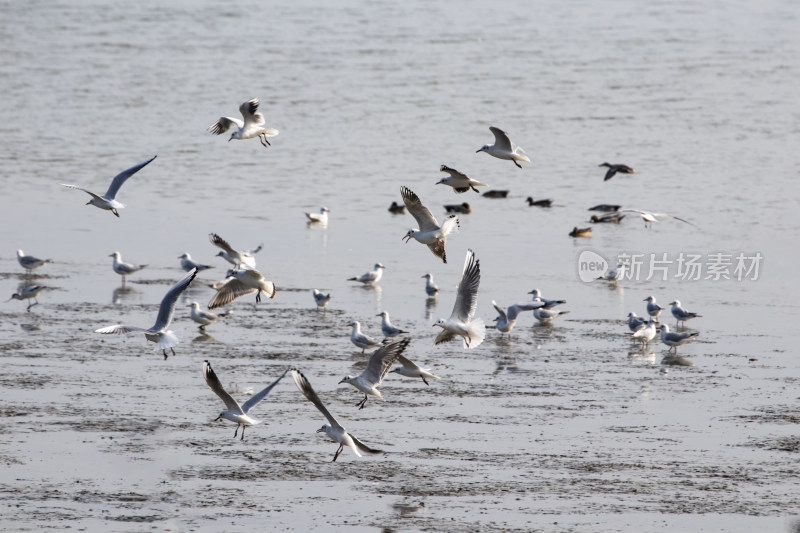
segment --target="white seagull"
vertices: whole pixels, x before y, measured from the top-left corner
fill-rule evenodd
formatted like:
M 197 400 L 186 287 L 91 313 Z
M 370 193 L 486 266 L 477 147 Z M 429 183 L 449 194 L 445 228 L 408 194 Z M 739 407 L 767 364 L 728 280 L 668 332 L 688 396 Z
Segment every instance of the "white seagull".
M 614 268 L 610 269 L 604 274 L 595 279 L 599 280 L 608 281 L 616 284 L 619 279 L 623 276 L 627 266 L 625 262 L 619 262 Z
M 168 356 L 167 349 L 171 350 L 173 355 L 175 355 L 174 347 L 179 343 L 178 337 L 168 328 L 173 318 L 175 306 L 178 299 L 196 276 L 197 271 L 193 270 L 171 288 L 164 297 L 161 302 L 155 324 L 147 329 L 133 326 L 115 325 L 102 328 L 95 330 L 96 333 L 107 334 L 123 334 L 133 332 L 143 332 L 147 340 L 157 344 L 157 349 L 161 349 L 166 360 Z
M 488 186 L 488 184 L 475 180 L 464 174 L 456 170 L 443 165 L 440 166 L 440 171 L 448 173 L 449 177 L 442 178 L 435 184 L 442 184 L 447 185 L 453 188 L 454 192 L 459 193 L 467 192 L 470 188 L 479 194 L 479 191 L 475 188 L 478 186 Z
M 52 260 L 48 259 L 43 260 L 38 258 L 31 255 L 25 255 L 23 250 L 19 249 L 17 252 L 17 259 L 19 263 L 26 271 L 26 273 L 31 273 L 35 269 L 47 263 L 52 263 Z
M 220 398 L 224 402 L 226 409 L 220 412 L 215 422 L 223 418 L 231 421 L 237 423 L 234 439 L 236 437 L 240 426 L 242 427 L 242 431 L 241 440 L 244 440 L 245 426 L 258 424 L 262 422 L 247 415 L 249 411 L 266 397 L 271 390 L 277 385 L 289 370 L 284 371 L 275 381 L 240 405 L 224 388 L 212 368 L 208 360 L 205 360 L 203 364 L 203 375 L 208 385 Z
M 361 332 L 360 326 L 360 322 L 354 321 L 347 324 L 348 327 L 352 327 L 350 338 L 351 342 L 357 347 L 362 349 L 362 354 L 365 353 L 365 349 L 381 346 L 382 342 Z
M 643 346 L 648 345 L 651 340 L 656 337 L 656 328 L 655 324 L 654 317 L 651 317 L 648 321 L 646 325 L 644 325 L 632 333 L 631 332 L 631 337 L 636 340 L 641 342 Z
M 383 311 L 376 316 L 381 317 L 381 329 L 383 334 L 385 338 L 394 337 L 402 334 L 409 333 L 396 327 L 391 323 L 389 314 L 387 311 Z
M 646 308 L 649 316 L 653 317 L 657 321 L 660 314 L 664 309 L 656 303 L 655 297 L 651 295 L 642 301 L 648 302 Z
M 426 294 L 430 297 L 434 297 L 439 291 L 439 287 L 435 284 L 433 280 L 433 276 L 430 272 L 420 277 L 427 279 L 425 287 Z
M 678 325 L 681 322 L 685 322 L 693 318 L 701 317 L 703 316 L 696 313 L 687 311 L 681 305 L 680 300 L 676 300 L 670 303 L 671 307 L 671 311 L 672 315 L 676 318 Z
M 155 156 L 126 170 L 125 170 L 114 177 L 107 191 L 104 195 L 100 196 L 84 188 L 75 185 L 65 184 L 60 184 L 63 186 L 83 191 L 90 195 L 92 198 L 86 205 L 92 205 L 105 210 L 109 210 L 118 217 L 120 216 L 118 210 L 126 207 L 124 203 L 118 202 L 115 198 L 119 190 L 126 180 L 156 158 Z
M 483 342 L 485 335 L 485 324 L 481 318 L 475 318 L 475 313 L 477 309 L 477 296 L 480 280 L 480 265 L 473 251 L 468 249 L 466 255 L 465 262 L 457 291 L 457 295 L 451 315 L 447 320 L 440 318 L 434 325 L 442 328 L 442 332 L 437 336 L 434 342 L 435 345 L 452 339 L 456 336 L 461 336 L 465 348 L 475 348 Z
M 344 383 L 350 384 L 364 394 L 364 398 L 355 405 L 363 409 L 368 399 L 368 395 L 372 395 L 384 400 L 383 396 L 377 388 L 397 358 L 406 348 L 411 340 L 407 338 L 379 348 L 371 355 L 368 361 L 367 368 L 358 376 L 348 375 L 341 379 L 339 384 Z
M 425 378 L 440 379 L 439 377 L 431 373 L 429 369 L 425 369 L 420 367 L 413 362 L 401 355 L 398 355 L 397 360 L 402 366 L 399 366 L 391 370 L 390 373 L 396 373 L 403 376 L 414 378 L 421 378 L 426 385 L 430 385 Z
M 320 208 L 320 213 L 312 213 L 306 212 L 305 214 L 308 219 L 308 223 L 317 223 L 323 225 L 327 225 L 328 221 L 328 214 L 330 211 L 328 208 L 324 206 Z
M 366 284 L 372 284 L 376 283 L 381 279 L 383 272 L 385 268 L 381 263 L 376 263 L 371 271 L 365 273 L 357 277 L 348 278 L 348 281 L 357 281 Z
M 122 276 L 122 283 L 124 287 L 127 274 L 128 276 L 146 267 L 148 265 L 140 265 L 124 262 L 121 259 L 120 252 L 116 251 L 108 256 L 113 258 L 112 267 L 114 272 Z
M 256 296 L 256 303 L 261 303 L 261 292 L 263 292 L 271 299 L 275 298 L 276 291 L 276 287 L 274 283 L 265 279 L 263 275 L 257 270 L 254 269 L 234 271 L 232 276 L 220 287 L 216 294 L 208 304 L 208 308 L 212 309 L 230 304 L 238 297 L 257 291 Z
M 210 242 L 222 250 L 216 255 L 221 257 L 230 263 L 236 268 L 249 268 L 253 269 L 257 266 L 253 254 L 259 252 L 263 245 L 261 245 L 254 250 L 244 251 L 238 251 L 232 248 L 225 240 L 215 233 L 209 234 Z
M 445 240 L 450 233 L 457 230 L 459 226 L 459 221 L 456 215 L 449 215 L 440 226 L 437 220 L 421 202 L 418 196 L 413 191 L 401 185 L 401 195 L 408 210 L 418 223 L 420 229 L 410 229 L 403 238 L 408 243 L 412 237 L 419 242 L 427 245 L 434 255 L 446 263 Z
M 37 298 L 40 293 L 46 288 L 38 285 L 28 285 L 21 290 L 17 293 L 12 294 L 10 298 L 5 302 L 8 302 L 14 299 L 22 301 L 28 299 L 33 299 L 35 303 L 29 303 L 26 310 L 28 310 L 34 305 L 38 305 L 39 303 Z
M 543 305 L 539 307 L 543 307 L 547 309 L 550 309 L 558 305 L 567 303 L 566 300 L 554 300 L 542 298 L 541 293 L 538 289 L 534 289 L 527 294 L 532 294 L 532 301 L 537 302 L 541 302 Z
M 187 272 L 188 272 L 195 268 L 200 271 L 212 268 L 212 266 L 197 263 L 193 260 L 188 252 L 178 257 L 181 261 L 180 262 L 181 267 Z
M 497 158 L 513 161 L 517 167 L 522 168 L 518 161 L 530 162 L 530 158 L 525 154 L 523 149 L 513 144 L 505 131 L 493 126 L 489 128 L 494 135 L 496 142 L 492 145 L 485 145 L 475 152 L 477 153 L 482 151 Z
M 304 375 L 294 368 L 291 372 L 294 380 L 300 391 L 305 395 L 308 400 L 312 402 L 328 421 L 330 425 L 323 425 L 316 433 L 324 432 L 332 441 L 337 442 L 339 446 L 332 460 L 335 461 L 342 451 L 344 446 L 348 446 L 358 457 L 362 456 L 362 452 L 370 454 L 377 454 L 384 453 L 380 450 L 369 448 L 353 435 L 347 432 L 343 426 L 332 416 L 320 399 Z
M 325 294 L 317 289 L 313 289 L 312 293 L 315 301 L 318 308 L 323 308 L 323 310 L 326 308 L 331 298 L 331 293 Z
M 682 218 L 666 213 L 656 213 L 635 209 L 623 209 L 618 212 L 630 212 L 639 214 L 644 221 L 646 228 L 652 228 L 652 223 L 658 221 L 662 218 L 672 218 L 696 227 L 696 225 Z
M 670 332 L 668 325 L 662 324 L 660 328 L 661 334 L 661 339 L 663 343 L 671 347 L 670 350 L 674 350 L 677 355 L 677 347 L 682 345 L 692 340 L 699 335 L 699 332 Z
M 498 313 L 498 317 L 493 320 L 496 321 L 496 329 L 502 333 L 510 333 L 514 327 L 518 317 L 519 313 L 536 309 L 543 306 L 542 302 L 520 303 L 511 305 L 505 310 L 494 301 L 492 301 L 492 305 Z
M 200 324 L 199 329 L 204 330 L 206 326 L 216 323 L 222 315 L 200 309 L 198 302 L 194 301 L 185 307 L 190 307 L 190 319 L 199 324 Z
M 232 126 L 236 126 L 237 130 L 233 131 L 228 141 L 236 139 L 241 140 L 258 137 L 261 142 L 262 146 L 266 147 L 270 144 L 267 138 L 277 136 L 280 132 L 276 129 L 268 128 L 264 128 L 265 120 L 262 114 L 258 112 L 259 102 L 258 98 L 254 98 L 241 104 L 239 108 L 244 120 L 225 116 L 221 117 L 213 124 L 207 130 L 213 134 L 219 135 L 227 131 Z
M 547 324 L 551 323 L 554 319 L 561 315 L 569 313 L 569 311 L 564 311 L 555 309 L 537 308 L 533 312 L 535 318 L 542 324 Z

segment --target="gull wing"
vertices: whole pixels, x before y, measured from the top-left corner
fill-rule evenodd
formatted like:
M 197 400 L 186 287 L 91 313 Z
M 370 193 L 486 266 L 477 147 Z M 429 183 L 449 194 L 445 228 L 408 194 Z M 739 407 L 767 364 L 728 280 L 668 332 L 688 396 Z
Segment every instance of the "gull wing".
M 259 98 L 254 98 L 241 104 L 239 109 L 244 119 L 244 125 L 264 125 L 265 120 L 262 114 L 258 112 L 259 102 Z
M 539 301 L 531 301 L 533 302 L 519 303 L 509 306 L 507 311 L 509 320 L 516 320 L 520 313 L 524 311 L 531 311 L 544 306 L 543 302 Z
M 437 241 L 427 245 L 433 254 L 437 257 L 441 259 L 443 263 L 447 263 L 446 258 L 445 245 L 444 241 Z
M 493 306 L 503 320 L 507 320 L 507 315 L 505 310 L 501 307 L 496 304 L 496 301 L 493 300 L 492 303 Z
M 328 421 L 330 425 L 343 431 L 346 431 L 330 413 L 320 399 L 305 376 L 296 369 L 292 369 L 291 371 L 294 381 L 301 392 L 305 395 L 308 400 L 312 402 Z
M 243 404 L 242 405 L 242 409 L 245 414 L 249 412 L 249 410 L 261 401 L 281 380 L 285 376 L 288 371 L 288 368 L 284 373 L 279 376 L 275 381 L 261 391 L 254 395 Z
M 440 171 L 448 173 L 452 178 L 456 179 L 460 179 L 464 180 L 468 182 L 471 181 L 468 176 L 456 170 L 451 168 L 444 165 L 440 165 Z
M 164 331 L 169 325 L 172 320 L 176 303 L 179 297 L 194 279 L 197 273 L 196 268 L 191 271 L 182 279 L 177 284 L 173 285 L 164 297 L 161 302 L 155 324 L 150 330 L 153 332 Z
M 86 189 L 76 185 L 66 184 L 61 184 L 62 186 L 79 190 L 84 192 L 88 194 L 94 198 L 95 199 L 101 201 L 99 202 L 104 202 L 105 200 L 96 194 Z
M 370 448 L 364 444 L 352 434 L 348 433 L 350 436 L 354 444 L 363 452 L 370 454 L 377 454 L 384 453 L 382 450 Z
M 154 160 L 157 156 L 151 158 L 125 170 L 116 175 L 113 179 L 105 195 L 106 199 L 113 200 L 121 187 L 125 182 L 129 178 L 148 164 Z
M 230 304 L 232 302 L 238 297 L 254 292 L 258 289 L 246 285 L 236 278 L 232 278 L 220 288 L 215 296 L 211 300 L 208 305 L 208 309 L 212 309 Z
M 262 250 L 263 246 L 264 246 L 262 242 L 259 246 L 253 249 L 249 250 L 247 250 L 243 251 L 247 254 L 253 255 L 257 253 Z
M 684 219 L 677 216 L 666 213 L 653 213 L 654 216 L 659 217 L 666 217 L 675 219 L 696 227 L 698 227 L 696 225 Z
M 441 329 L 443 330 L 439 333 L 434 341 L 434 346 L 448 341 L 452 339 L 457 335 L 445 329 Z
M 96 333 L 107 334 L 123 334 L 133 332 L 144 332 L 148 331 L 147 329 L 138 327 L 121 325 L 114 325 L 106 327 L 95 330 Z
M 231 247 L 225 240 L 215 233 L 210 233 L 209 238 L 211 243 L 220 248 L 229 254 L 239 253 Z
M 474 316 L 477 306 L 477 296 L 480 280 L 480 271 L 479 260 L 476 260 L 474 252 L 470 249 L 468 249 L 455 303 L 451 317 L 462 322 L 468 322 L 471 317 Z
M 360 375 L 375 386 L 379 385 L 399 355 L 405 350 L 411 340 L 407 338 L 382 347 L 377 350 L 371 355 L 366 370 Z
M 222 400 L 225 404 L 228 410 L 240 414 L 246 414 L 247 410 L 242 407 L 224 388 L 212 368 L 208 360 L 205 360 L 203 364 L 203 375 L 208 385 Z
M 238 118 L 228 117 L 223 117 L 219 118 L 216 122 L 209 127 L 208 130 L 211 134 L 219 135 L 227 131 L 232 125 L 236 125 L 238 129 L 244 127 L 244 122 Z
M 402 366 L 407 368 L 414 369 L 422 370 L 421 367 L 420 367 L 413 362 L 402 355 L 398 353 L 397 358 L 397 360 Z
M 495 138 L 495 143 L 494 143 L 496 147 L 510 152 L 513 151 L 512 145 L 511 141 L 506 132 L 496 127 L 493 126 L 488 129 L 494 134 Z
M 419 225 L 421 231 L 426 231 L 438 229 L 439 225 L 436 219 L 431 213 L 428 208 L 424 206 L 418 196 L 412 191 L 405 186 L 401 186 L 401 194 L 404 202 L 409 211 L 416 220 Z

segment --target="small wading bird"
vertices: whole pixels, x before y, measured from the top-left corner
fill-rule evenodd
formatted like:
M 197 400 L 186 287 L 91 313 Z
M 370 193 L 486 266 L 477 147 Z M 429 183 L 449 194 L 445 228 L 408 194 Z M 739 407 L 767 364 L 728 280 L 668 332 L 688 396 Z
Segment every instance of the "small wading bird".
M 19 263 L 26 271 L 29 275 L 33 270 L 47 263 L 52 263 L 52 260 L 48 259 L 43 260 L 38 258 L 31 255 L 25 255 L 22 249 L 17 250 L 17 259 Z
M 417 378 L 421 378 L 426 385 L 430 385 L 426 379 L 427 378 L 436 379 L 440 379 L 439 377 L 431 373 L 429 369 L 425 369 L 420 367 L 413 362 L 401 355 L 397 355 L 397 362 L 401 365 L 389 371 L 391 373 L 396 373 L 406 377 Z
M 212 309 L 230 304 L 237 298 L 241 296 L 256 292 L 256 304 L 261 303 L 261 293 L 263 292 L 271 299 L 275 298 L 276 291 L 276 287 L 274 283 L 266 280 L 262 274 L 257 270 L 253 269 L 235 271 L 219 289 L 208 305 L 208 309 Z
M 197 274 L 197 270 L 193 270 L 172 287 L 162 299 L 154 325 L 147 329 L 138 327 L 122 325 L 113 325 L 95 330 L 96 333 L 105 334 L 123 334 L 133 332 L 143 332 L 147 340 L 157 344 L 157 349 L 161 349 L 166 360 L 168 356 L 167 348 L 175 355 L 174 347 L 179 343 L 178 337 L 168 328 L 173 318 L 175 306 L 179 297 L 187 288 Z
M 348 446 L 356 456 L 361 457 L 363 452 L 370 454 L 377 454 L 384 453 L 380 450 L 370 448 L 364 444 L 354 435 L 348 433 L 342 425 L 332 416 L 314 390 L 304 375 L 294 368 L 291 372 L 293 378 L 298 388 L 306 397 L 311 402 L 312 402 L 328 421 L 330 425 L 323 425 L 316 433 L 324 432 L 332 441 L 337 442 L 339 446 L 333 458 L 334 463 L 343 450 L 344 446 Z
M 384 401 L 383 395 L 377 389 L 393 364 L 399 355 L 405 350 L 411 339 L 404 339 L 379 348 L 371 355 L 368 361 L 367 368 L 359 375 L 355 377 L 351 375 L 346 376 L 340 380 L 339 384 L 346 383 L 354 387 L 364 394 L 364 398 L 356 404 L 362 410 L 368 400 L 368 395 L 375 396 Z
M 435 184 L 442 184 L 447 185 L 453 188 L 454 192 L 459 193 L 464 193 L 471 189 L 477 193 L 480 192 L 475 188 L 478 186 L 488 186 L 488 184 L 475 180 L 464 174 L 456 170 L 443 165 L 440 166 L 440 171 L 448 173 L 449 177 L 442 178 Z
M 10 298 L 5 302 L 8 302 L 14 299 L 22 301 L 28 299 L 28 300 L 33 299 L 35 303 L 29 303 L 26 310 L 30 310 L 31 307 L 39 304 L 37 297 L 45 288 L 45 287 L 37 285 L 29 285 L 25 287 L 19 292 L 12 294 Z
M 402 185 L 401 194 L 406 206 L 419 225 L 419 229 L 410 229 L 403 238 L 408 243 L 412 237 L 419 242 L 428 246 L 432 253 L 446 264 L 445 239 L 450 233 L 457 230 L 459 226 L 459 219 L 454 215 L 448 216 L 440 226 L 436 219 L 415 193 Z
M 124 262 L 121 260 L 121 256 L 119 252 L 116 251 L 108 256 L 113 258 L 112 267 L 114 272 L 122 276 L 122 285 L 125 285 L 126 276 L 134 273 L 146 267 L 148 265 L 140 265 Z
M 357 277 L 348 278 L 348 281 L 357 281 L 366 284 L 372 284 L 376 283 L 381 279 L 383 272 L 385 268 L 381 263 L 376 263 L 373 268 L 373 270 L 363 274 Z
M 85 205 L 93 205 L 101 209 L 110 210 L 115 216 L 120 217 L 118 210 L 127 207 L 115 199 L 119 190 L 126 180 L 156 158 L 155 156 L 126 170 L 125 170 L 114 177 L 107 191 L 104 195 L 100 196 L 84 188 L 75 185 L 65 184 L 60 184 L 63 186 L 83 191 L 90 195 L 93 198 Z
M 231 135 L 228 142 L 235 139 L 242 140 L 258 137 L 261 142 L 262 146 L 266 147 L 270 144 L 267 138 L 277 136 L 280 132 L 276 129 L 268 128 L 264 128 L 265 120 L 262 114 L 258 112 L 259 102 L 258 98 L 254 98 L 241 104 L 239 110 L 242 115 L 244 120 L 225 116 L 221 117 L 213 124 L 209 127 L 208 131 L 213 134 L 219 135 L 225 132 L 234 125 L 238 128 Z
M 289 370 L 284 371 L 275 381 L 240 405 L 224 388 L 212 368 L 208 360 L 205 360 L 203 364 L 203 375 L 207 384 L 219 397 L 224 403 L 227 408 L 220 412 L 215 422 L 223 418 L 238 424 L 233 438 L 236 438 L 240 425 L 242 429 L 241 440 L 244 440 L 245 426 L 258 424 L 262 422 L 255 419 L 248 415 L 249 411 L 265 398 L 268 394 L 281 380 Z
M 603 181 L 607 181 L 614 177 L 614 175 L 618 173 L 625 174 L 635 174 L 636 172 L 634 169 L 624 164 L 612 164 L 605 162 L 597 166 L 602 167 L 606 167 L 608 168 Z
M 511 160 L 517 167 L 522 168 L 518 161 L 530 162 L 530 158 L 525 154 L 523 149 L 513 144 L 508 136 L 504 131 L 492 126 L 489 128 L 494 135 L 496 142 L 492 145 L 485 145 L 475 152 L 477 153 L 482 151 L 497 158 L 507 160 Z
M 457 295 L 451 316 L 447 319 L 440 318 L 433 326 L 441 327 L 442 331 L 436 338 L 434 342 L 435 345 L 448 341 L 458 336 L 462 336 L 463 346 L 468 349 L 477 347 L 483 342 L 485 335 L 485 325 L 482 319 L 474 317 L 477 307 L 477 295 L 480 282 L 480 264 L 472 250 L 467 250 L 465 262 L 457 291 Z

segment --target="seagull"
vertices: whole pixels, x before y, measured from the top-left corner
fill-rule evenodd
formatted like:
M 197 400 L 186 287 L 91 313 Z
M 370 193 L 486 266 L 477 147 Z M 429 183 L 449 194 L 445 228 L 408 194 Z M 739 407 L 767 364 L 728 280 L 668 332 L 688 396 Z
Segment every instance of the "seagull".
M 429 297 L 433 297 L 439 292 L 439 287 L 434 283 L 433 279 L 433 275 L 431 273 L 427 273 L 421 277 L 426 279 L 425 291 Z
M 608 168 L 603 181 L 607 181 L 614 177 L 615 173 L 628 174 L 635 174 L 636 172 L 634 169 L 624 164 L 612 164 L 605 162 L 597 166 L 602 167 L 606 167 Z
M 674 350 L 677 355 L 677 347 L 682 345 L 692 340 L 699 335 L 699 332 L 670 332 L 668 325 L 662 324 L 660 328 L 661 334 L 661 339 L 663 343 L 671 347 L 670 350 Z
M 308 400 L 312 402 L 328 421 L 330 425 L 323 425 L 316 433 L 324 432 L 333 441 L 340 444 L 333 458 L 334 463 L 342 451 L 344 446 L 348 446 L 358 457 L 362 456 L 362 452 L 370 454 L 377 454 L 384 453 L 380 450 L 369 448 L 353 435 L 347 432 L 343 426 L 332 416 L 313 389 L 305 376 L 296 369 L 292 369 L 291 373 L 294 380 L 300 391 L 305 395 Z
M 119 190 L 126 180 L 156 158 L 155 156 L 126 170 L 125 170 L 114 177 L 107 191 L 104 195 L 100 196 L 84 188 L 75 185 L 65 184 L 60 184 L 63 186 L 83 191 L 93 197 L 86 205 L 92 205 L 105 210 L 110 210 L 115 216 L 120 217 L 118 210 L 127 206 L 119 202 L 115 198 Z
M 233 438 L 236 438 L 240 425 L 242 428 L 241 440 L 244 440 L 244 434 L 246 426 L 258 424 L 262 422 L 247 415 L 249 411 L 266 397 L 271 390 L 279 383 L 289 370 L 284 371 L 275 381 L 240 405 L 224 388 L 212 368 L 208 360 L 205 360 L 203 364 L 203 375 L 207 384 L 218 397 L 224 402 L 226 409 L 220 412 L 218 417 L 214 421 L 224 418 L 238 424 Z
M 38 258 L 31 255 L 25 255 L 22 249 L 18 249 L 17 252 L 17 259 L 19 263 L 26 271 L 29 275 L 33 270 L 47 263 L 52 263 L 52 260 L 48 259 L 43 260 Z
M 646 308 L 649 316 L 653 317 L 657 321 L 660 314 L 663 310 L 663 308 L 657 304 L 655 297 L 651 295 L 642 301 L 648 302 Z
M 388 338 L 397 336 L 408 332 L 395 327 L 391 324 L 389 314 L 387 311 L 383 311 L 379 314 L 375 316 L 381 316 L 381 329 L 384 337 Z
M 199 329 L 204 331 L 206 326 L 217 322 L 222 315 L 200 309 L 198 302 L 194 301 L 185 307 L 190 307 L 190 318 L 196 323 L 200 324 Z
M 546 309 L 550 309 L 558 305 L 567 303 L 566 300 L 554 300 L 546 299 L 542 298 L 541 293 L 538 289 L 534 289 L 527 293 L 532 295 L 532 301 L 536 302 L 538 301 L 544 304 L 539 307 L 542 307 Z
M 193 270 L 172 287 L 162 299 L 157 317 L 154 325 L 147 329 L 138 327 L 121 325 L 113 325 L 95 330 L 96 333 L 107 334 L 121 334 L 133 332 L 143 332 L 148 341 L 157 343 L 157 349 L 161 349 L 166 360 L 168 356 L 167 349 L 171 350 L 173 355 L 175 355 L 174 347 L 179 343 L 179 339 L 172 331 L 167 329 L 172 321 L 177 300 L 190 284 L 197 274 L 197 270 Z
M 318 223 L 323 225 L 327 225 L 328 221 L 328 214 L 330 211 L 328 208 L 324 206 L 320 208 L 320 214 L 306 212 L 305 214 L 308 219 L 308 223 Z
M 326 308 L 331 298 L 331 293 L 325 294 L 320 291 L 314 288 L 312 292 L 315 301 L 318 308 L 323 308 L 323 310 Z
M 222 286 L 208 304 L 208 308 L 212 309 L 230 304 L 238 297 L 257 291 L 256 296 L 256 304 L 261 303 L 261 293 L 262 291 L 271 299 L 275 297 L 276 291 L 276 287 L 274 283 L 266 280 L 258 270 L 252 269 L 240 270 L 233 272 L 233 276 Z
M 481 318 L 474 318 L 477 307 L 477 296 L 480 280 L 480 264 L 472 250 L 468 248 L 453 310 L 450 317 L 446 320 L 441 318 L 433 325 L 442 327 L 442 332 L 437 336 L 434 342 L 435 345 L 452 339 L 457 335 L 462 337 L 463 345 L 466 349 L 478 347 L 483 341 L 485 336 L 485 324 Z
M 512 143 L 506 132 L 492 126 L 488 129 L 494 134 L 495 142 L 493 145 L 485 145 L 475 152 L 477 153 L 483 151 L 497 158 L 513 161 L 517 167 L 522 168 L 518 161 L 530 162 L 530 158 L 524 154 L 524 150 Z
M 491 301 L 493 306 L 499 315 L 498 317 L 493 320 L 497 322 L 495 326 L 498 331 L 510 334 L 515 325 L 518 316 L 520 312 L 533 310 L 541 306 L 541 302 L 522 303 L 514 304 L 508 307 L 507 311 L 500 307 L 495 301 Z
M 357 281 L 361 282 L 365 284 L 372 284 L 376 283 L 381 279 L 383 272 L 384 266 L 380 263 L 376 263 L 373 268 L 373 270 L 363 274 L 357 277 L 348 278 L 348 281 Z
M 551 323 L 554 319 L 561 315 L 569 313 L 569 311 L 563 311 L 555 309 L 537 308 L 533 312 L 535 318 L 542 324 L 547 324 Z
M 618 213 L 614 212 L 606 215 L 601 216 L 593 215 L 589 218 L 591 223 L 614 223 L 618 224 L 624 219 L 626 215 L 622 215 Z
M 610 212 L 615 212 L 619 210 L 621 206 L 620 205 L 606 204 L 599 204 L 587 209 L 591 211 Z
M 412 237 L 419 242 L 427 245 L 434 255 L 446 263 L 445 240 L 448 235 L 459 227 L 459 219 L 454 215 L 448 216 L 440 227 L 437 220 L 423 204 L 415 193 L 402 185 L 401 194 L 406 206 L 419 225 L 419 229 L 410 229 L 403 238 L 408 243 Z
M 535 206 L 539 207 L 548 208 L 552 206 L 552 199 L 545 199 L 535 200 L 531 197 L 527 197 L 526 200 L 529 206 Z
M 693 318 L 702 317 L 702 315 L 699 315 L 693 312 L 686 311 L 681 305 L 680 300 L 676 300 L 668 304 L 672 306 L 671 311 L 672 315 L 676 318 L 678 325 L 682 322 L 685 322 Z
M 381 341 L 362 333 L 360 327 L 360 322 L 354 321 L 346 325 L 352 328 L 350 339 L 353 344 L 362 349 L 362 354 L 365 353 L 365 349 L 381 346 L 382 342 Z
M 655 321 L 652 316 L 645 325 L 630 334 L 633 339 L 641 341 L 643 346 L 648 345 L 651 340 L 655 337 L 656 333 Z
M 401 205 L 399 204 L 395 201 L 394 200 L 388 209 L 391 213 L 396 214 L 401 214 L 405 213 L 405 205 Z
M 21 301 L 27 299 L 33 299 L 35 303 L 29 303 L 26 310 L 28 310 L 34 305 L 38 305 L 39 303 L 37 298 L 40 293 L 46 288 L 38 285 L 28 285 L 21 290 L 17 293 L 12 294 L 10 298 L 5 302 L 8 302 L 14 299 Z
M 398 353 L 397 360 L 402 366 L 398 366 L 388 372 L 391 373 L 396 373 L 403 376 L 415 378 L 421 378 L 426 385 L 430 385 L 429 384 L 426 378 L 436 379 L 440 379 L 439 377 L 431 373 L 429 369 L 424 369 Z
M 187 252 L 178 257 L 181 261 L 180 262 L 181 267 L 187 272 L 188 272 L 195 268 L 200 271 L 212 268 L 212 266 L 196 263 L 198 262 L 193 261 L 189 253 Z
M 624 262 L 619 262 L 615 268 L 609 270 L 603 275 L 598 277 L 597 280 L 609 281 L 616 284 L 619 279 L 623 276 L 627 266 Z
M 591 237 L 592 228 L 590 227 L 582 228 L 574 227 L 572 231 L 569 234 L 569 236 L 574 237 Z
M 227 131 L 232 126 L 236 126 L 237 130 L 232 132 L 228 142 L 234 139 L 241 140 L 258 137 L 261 142 L 262 146 L 266 147 L 270 144 L 266 137 L 273 137 L 279 134 L 278 130 L 270 128 L 264 128 L 265 120 L 262 114 L 258 112 L 259 102 L 258 98 L 254 98 L 241 104 L 239 108 L 244 120 L 230 117 L 221 117 L 207 129 L 210 133 L 219 135 Z
M 350 375 L 346 376 L 340 380 L 339 384 L 344 383 L 350 384 L 364 394 L 364 398 L 355 405 L 363 409 L 368 399 L 368 395 L 372 395 L 384 400 L 383 396 L 377 388 L 399 355 L 405 350 L 411 340 L 407 338 L 379 348 L 373 353 L 368 360 L 367 367 L 360 375 L 355 377 Z
M 451 213 L 456 213 L 467 214 L 471 213 L 471 208 L 468 202 L 464 202 L 461 204 L 454 204 L 444 205 L 446 212 Z
M 113 257 L 112 269 L 113 267 L 114 272 L 122 276 L 122 283 L 124 286 L 125 282 L 126 276 L 134 273 L 146 267 L 148 265 L 140 265 L 124 262 L 121 259 L 120 252 L 116 251 L 109 255 L 109 257 Z
M 631 332 L 637 331 L 646 325 L 646 320 L 642 317 L 638 317 L 635 312 L 630 312 L 627 317 L 628 326 Z
M 624 209 L 619 212 L 629 212 L 638 213 L 644 221 L 646 228 L 652 228 L 652 223 L 657 221 L 661 218 L 672 218 L 696 227 L 696 225 L 684 219 L 667 213 L 656 213 L 635 209 Z
M 475 180 L 456 170 L 441 164 L 440 168 L 440 172 L 445 172 L 449 174 L 449 177 L 442 178 L 435 184 L 442 184 L 447 185 L 453 188 L 454 192 L 459 193 L 464 193 L 471 189 L 477 193 L 480 192 L 475 188 L 478 186 L 488 186 L 488 184 Z
M 210 242 L 223 250 L 216 254 L 230 263 L 236 268 L 246 268 L 255 269 L 256 263 L 253 254 L 259 252 L 263 245 L 261 245 L 254 250 L 242 251 L 234 250 L 225 240 L 215 233 L 209 234 Z

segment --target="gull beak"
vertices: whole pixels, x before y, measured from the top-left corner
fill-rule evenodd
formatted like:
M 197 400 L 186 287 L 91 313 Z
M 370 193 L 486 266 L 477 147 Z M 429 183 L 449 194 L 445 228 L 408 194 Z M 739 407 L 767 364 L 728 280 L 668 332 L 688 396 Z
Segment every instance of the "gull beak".
M 316 433 L 319 433 L 325 431 L 321 428 L 317 430 Z

